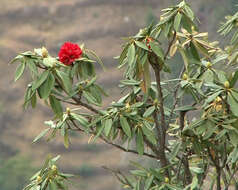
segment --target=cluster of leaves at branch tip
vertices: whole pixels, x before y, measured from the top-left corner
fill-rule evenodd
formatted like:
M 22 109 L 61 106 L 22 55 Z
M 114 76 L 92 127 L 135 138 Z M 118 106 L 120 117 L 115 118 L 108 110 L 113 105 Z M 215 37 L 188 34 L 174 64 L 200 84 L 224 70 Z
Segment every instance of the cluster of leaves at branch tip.
M 66 148 L 70 148 L 71 131 L 84 133 L 90 136 L 89 141 L 94 142 L 98 139 L 121 150 L 156 160 L 154 167 L 134 162 L 130 162 L 135 169 L 131 170 L 129 175 L 125 175 L 119 170 L 109 169 L 116 177 L 124 188 L 135 190 L 170 190 L 187 190 L 208 189 L 205 185 L 207 180 L 211 189 L 216 186 L 217 190 L 226 189 L 235 183 L 238 187 L 238 182 L 235 178 L 238 168 L 238 90 L 236 86 L 238 78 L 238 29 L 237 25 L 238 13 L 228 17 L 219 29 L 219 33 L 230 39 L 226 48 L 219 47 L 219 42 L 209 42 L 208 33 L 199 31 L 194 13 L 186 0 L 163 10 L 158 22 L 140 30 L 136 35 L 126 38 L 121 53 L 117 58 L 119 64 L 118 68 L 124 68 L 124 74 L 119 86 L 124 93 L 120 99 L 113 102 L 106 108 L 102 107 L 103 97 L 108 95 L 97 82 L 97 75 L 95 69 L 95 64 L 100 64 L 103 68 L 103 63 L 94 51 L 87 49 L 84 45 L 80 45 L 70 42 L 65 42 L 59 52 L 59 57 L 52 56 L 45 47 L 19 54 L 11 63 L 18 62 L 15 77 L 15 82 L 23 76 L 24 71 L 28 69 L 31 77 L 24 98 L 24 108 L 37 106 L 37 101 L 42 100 L 54 113 L 52 120 L 44 122 L 47 127 L 32 142 L 36 142 L 46 136 L 48 141 L 54 139 L 57 134 L 61 135 Z M 61 173 L 55 163 L 58 157 L 47 159 L 46 163 L 38 173 L 34 175 L 25 190 L 67 189 L 65 182 L 71 176 Z M 172 69 L 178 62 L 182 65 L 179 72 Z M 222 68 L 228 68 L 225 72 Z M 178 77 L 176 73 L 180 73 Z

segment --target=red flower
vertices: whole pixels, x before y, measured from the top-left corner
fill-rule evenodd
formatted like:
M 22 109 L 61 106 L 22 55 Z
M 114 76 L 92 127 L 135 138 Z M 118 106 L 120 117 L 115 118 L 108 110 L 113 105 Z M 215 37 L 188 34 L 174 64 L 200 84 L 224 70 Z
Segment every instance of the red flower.
M 59 60 L 64 64 L 67 65 L 72 65 L 72 64 L 75 60 L 76 59 L 80 58 L 81 54 L 82 56 L 82 51 L 80 47 L 76 44 L 69 42 L 65 42 L 61 47 L 61 48 L 58 55 L 59 56 Z
M 151 47 L 149 43 L 152 41 L 153 41 L 153 39 L 149 37 L 147 37 L 146 40 L 146 44 L 150 51 L 151 49 Z

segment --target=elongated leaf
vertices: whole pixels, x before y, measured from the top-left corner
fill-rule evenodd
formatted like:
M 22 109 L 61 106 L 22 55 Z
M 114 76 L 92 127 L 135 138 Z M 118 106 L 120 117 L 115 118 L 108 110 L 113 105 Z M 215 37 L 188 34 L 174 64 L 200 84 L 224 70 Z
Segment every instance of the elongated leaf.
M 147 117 L 151 115 L 155 110 L 155 106 L 152 106 L 148 108 L 143 115 L 143 117 Z
M 42 73 L 41 74 L 32 84 L 32 90 L 34 90 L 38 88 L 38 87 L 42 85 L 47 78 L 49 74 L 49 73 L 48 69 L 47 71 L 45 71 Z
M 180 22 L 181 22 L 182 14 L 178 12 L 176 16 L 175 17 L 174 24 L 174 28 L 177 32 L 179 30 Z
M 86 91 L 83 91 L 83 92 L 82 96 L 85 97 L 88 102 L 94 104 L 98 106 L 100 106 L 100 102 L 99 104 L 97 100 L 90 92 Z
M 237 110 L 238 106 L 238 103 L 234 98 L 231 93 L 229 93 L 227 99 L 227 101 L 230 106 L 230 108 L 233 114 L 238 117 L 238 108 Z
M 143 79 L 145 86 L 145 93 L 148 93 L 149 88 L 150 90 L 151 84 L 151 75 L 149 67 L 149 65 L 148 61 L 144 63 L 143 68 Z
M 157 139 L 156 141 L 155 133 L 151 130 L 146 127 L 147 126 L 142 126 L 142 129 L 143 133 L 150 142 L 155 145 L 157 144 Z
M 88 127 L 89 123 L 87 119 L 81 115 L 75 113 L 71 113 L 69 114 L 83 126 L 86 127 Z
M 154 177 L 152 174 L 150 177 L 146 179 L 145 184 L 144 190 L 149 190 L 152 184 Z
M 100 60 L 100 56 L 99 58 L 96 53 L 94 51 L 87 49 L 88 52 L 93 56 L 94 56 L 94 57 L 103 69 L 104 71 L 105 69 L 104 64 L 103 63 L 101 59 Z
M 233 73 L 233 75 L 232 79 L 230 83 L 230 87 L 232 88 L 236 83 L 238 79 L 238 71 L 237 71 Z
M 47 132 L 51 129 L 49 128 L 48 128 L 44 130 L 33 140 L 33 143 L 37 142 L 37 141 L 47 134 Z
M 25 63 L 24 62 L 20 64 L 19 64 L 16 70 L 15 75 L 15 79 L 13 80 L 17 81 L 22 75 L 25 69 Z
M 125 134 L 129 137 L 131 137 L 131 129 L 126 118 L 124 116 L 120 116 L 120 123 L 123 130 Z
M 113 124 L 112 119 L 108 119 L 105 121 L 105 125 L 104 132 L 107 137 L 110 133 L 112 126 L 112 122 Z
M 31 97 L 31 102 L 32 108 L 35 108 L 36 106 L 37 101 L 36 92 L 33 92 L 32 99 Z
M 153 52 L 162 60 L 164 60 L 164 54 L 162 49 L 159 45 L 159 44 L 152 41 L 149 43 Z
M 196 110 L 196 108 L 192 106 L 188 105 L 180 107 L 179 107 L 174 110 L 175 111 L 183 111 Z
M 67 93 L 70 94 L 72 93 L 72 83 L 70 79 L 69 75 L 64 72 L 57 70 L 56 72 L 58 77 L 60 78 L 63 84 L 63 86 Z
M 38 89 L 39 94 L 42 99 L 44 99 L 48 98 L 50 94 L 52 89 L 53 89 L 55 81 L 55 79 L 53 75 L 54 74 L 49 73 L 49 74 L 46 80 Z
M 105 125 L 100 125 L 102 126 L 97 127 L 97 133 L 95 137 L 93 138 L 92 142 L 96 142 L 95 141 L 102 133 L 105 127 Z
M 175 158 L 179 151 L 181 147 L 182 143 L 180 142 L 175 142 L 175 146 L 173 147 L 172 152 L 170 158 L 171 161 Z
M 149 50 L 145 43 L 139 41 L 135 41 L 135 44 L 139 47 L 146 50 Z
M 142 131 L 139 129 L 137 132 L 136 138 L 136 142 L 137 152 L 141 155 L 145 154 L 144 153 L 144 143 Z
M 55 96 L 51 95 L 49 97 L 50 104 L 52 109 L 57 116 L 60 116 L 61 115 L 63 110 L 61 104 L 56 98 Z
M 68 130 L 65 130 L 64 139 L 64 144 L 65 148 L 68 148 L 69 146 L 69 137 Z
M 127 57 L 128 61 L 128 64 L 131 65 L 132 65 L 135 59 L 135 48 L 134 44 L 131 44 L 129 48 L 128 49 Z

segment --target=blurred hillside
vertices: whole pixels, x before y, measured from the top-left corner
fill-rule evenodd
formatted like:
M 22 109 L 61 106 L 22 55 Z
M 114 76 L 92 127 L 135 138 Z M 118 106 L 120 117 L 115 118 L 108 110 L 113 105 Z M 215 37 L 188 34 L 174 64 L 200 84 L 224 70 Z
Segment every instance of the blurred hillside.
M 24 89 L 29 82 L 27 78 L 20 80 L 17 84 L 13 83 L 14 73 L 16 67 L 7 63 L 19 52 L 23 52 L 35 48 L 45 46 L 52 55 L 56 55 L 62 43 L 66 41 L 70 41 L 81 44 L 85 43 L 87 47 L 96 51 L 99 56 L 101 56 L 108 69 L 105 73 L 98 67 L 99 82 L 104 86 L 108 93 L 116 99 L 120 96 L 120 92 L 117 86 L 121 77 L 121 72 L 116 69 L 117 63 L 113 58 L 119 54 L 121 50 L 120 46 L 124 41 L 120 38 L 136 33 L 138 29 L 148 24 L 153 19 L 158 19 L 160 14 L 160 10 L 179 1 L 173 0 L 68 0 L 34 0 L 30 1 L 24 0 L 0 0 L 0 93 L 0 153 L 0 159 L 7 160 L 18 154 L 22 155 L 26 155 L 32 160 L 34 166 L 39 166 L 47 154 L 51 153 L 55 155 L 62 154 L 60 164 L 65 171 L 81 175 L 81 177 L 76 179 L 79 187 L 75 189 L 94 190 L 114 190 L 116 181 L 109 173 L 100 167 L 104 165 L 116 167 L 126 168 L 128 163 L 127 155 L 99 142 L 96 144 L 87 144 L 88 137 L 80 134 L 72 134 L 72 144 L 69 149 L 65 149 L 60 136 L 56 141 L 48 143 L 42 141 L 37 144 L 31 144 L 32 140 L 44 127 L 44 121 L 50 119 L 52 115 L 50 111 L 42 102 L 38 102 L 38 109 L 23 111 L 22 106 L 24 93 Z M 229 14 L 236 10 L 235 4 L 236 0 L 198 0 L 191 3 L 192 7 L 199 19 L 202 31 L 209 31 L 210 37 L 213 41 L 217 36 L 216 32 L 219 23 L 223 20 L 224 15 Z M 14 190 L 17 188 L 11 187 L 4 187 L 4 190 Z M 111 102 L 111 99 L 106 99 L 105 104 Z

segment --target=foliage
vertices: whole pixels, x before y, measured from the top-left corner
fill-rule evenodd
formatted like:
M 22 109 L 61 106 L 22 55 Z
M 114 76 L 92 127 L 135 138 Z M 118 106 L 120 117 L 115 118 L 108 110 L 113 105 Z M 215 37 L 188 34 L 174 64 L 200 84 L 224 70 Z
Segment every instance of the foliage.
M 37 190 L 43 189 L 44 190 L 48 189 L 51 190 L 64 189 L 68 189 L 68 187 L 66 183 L 69 180 L 67 179 L 74 176 L 70 174 L 66 174 L 59 171 L 56 165 L 55 165 L 60 156 L 54 157 L 56 158 L 52 158 L 49 155 L 41 169 L 41 170 L 34 174 L 30 179 L 30 184 L 26 186 L 23 190 L 28 190 L 32 189 Z
M 119 68 L 124 68 L 124 78 L 119 86 L 128 93 L 105 109 L 101 108 L 102 98 L 106 94 L 96 81 L 97 77 L 94 68 L 94 62 L 102 63 L 93 51 L 89 50 L 82 45 L 82 56 L 74 60 L 73 65 L 65 65 L 56 58 L 49 55 L 44 48 L 19 54 L 12 62 L 20 62 L 16 70 L 15 81 L 21 77 L 27 67 L 30 71 L 32 79 L 27 88 L 24 100 L 25 109 L 30 105 L 34 108 L 38 99 L 42 99 L 51 108 L 55 115 L 52 120 L 46 122 L 47 127 L 40 135 L 35 138 L 34 142 L 48 134 L 48 140 L 53 140 L 57 133 L 63 135 L 65 148 L 70 146 L 70 131 L 78 131 L 90 135 L 89 142 L 93 142 L 98 138 L 111 145 L 124 151 L 159 160 L 158 167 L 148 168 L 132 161 L 132 165 L 137 169 L 130 171 L 131 175 L 127 176 L 115 169 L 109 169 L 122 184 L 124 188 L 136 190 L 143 189 L 149 190 L 186 189 L 208 189 L 204 185 L 204 181 L 209 179 L 211 190 L 215 185 L 217 190 L 222 188 L 227 189 L 233 184 L 238 183 L 234 177 L 237 171 L 238 149 L 238 91 L 235 86 L 238 79 L 238 72 L 236 67 L 238 59 L 238 29 L 238 13 L 232 16 L 228 16 L 219 31 L 223 36 L 232 35 L 230 42 L 225 49 L 220 48 L 217 42 L 209 42 L 207 32 L 199 32 L 194 14 L 187 2 L 183 1 L 177 5 L 162 10 L 160 21 L 141 30 L 134 36 L 128 37 L 118 58 Z M 179 77 L 166 80 L 161 80 L 161 75 L 174 76 L 171 70 L 171 60 L 176 56 L 181 56 L 183 63 Z M 37 189 L 46 189 L 48 183 L 39 181 Z M 136 141 L 136 149 L 131 148 L 130 143 Z M 29 189 L 33 190 L 36 186 L 29 186 Z M 74 107 L 64 109 L 65 105 Z M 50 172 L 45 167 L 42 171 Z M 226 68 L 225 72 L 218 68 Z M 167 106 L 166 101 L 171 103 Z M 146 151 L 145 147 L 151 149 Z M 47 177 L 43 179 L 49 181 Z

